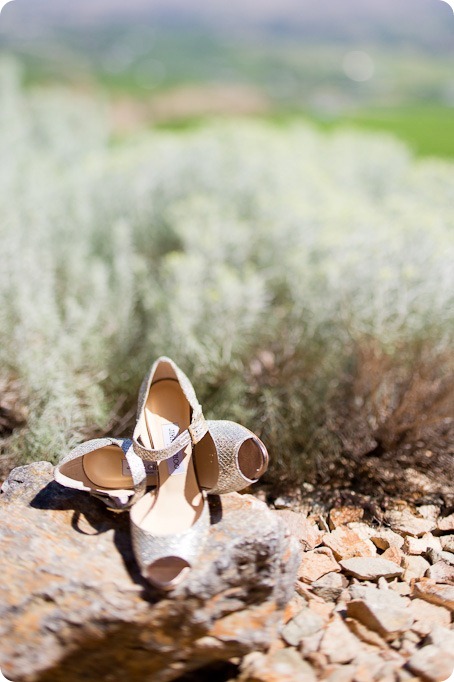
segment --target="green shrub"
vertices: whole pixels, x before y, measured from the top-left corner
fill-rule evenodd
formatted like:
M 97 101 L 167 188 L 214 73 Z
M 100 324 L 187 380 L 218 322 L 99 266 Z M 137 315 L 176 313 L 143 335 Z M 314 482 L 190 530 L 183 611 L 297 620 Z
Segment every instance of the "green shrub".
M 285 129 L 246 120 L 214 121 L 190 133 L 143 131 L 123 142 L 113 141 L 103 103 L 54 90 L 23 91 L 14 65 L 4 64 L 0 73 L 0 245 L 3 265 L 0 276 L 0 386 L 15 386 L 17 407 L 26 411 L 25 424 L 4 430 L 4 451 L 21 461 L 44 458 L 55 461 L 83 437 L 129 428 L 141 378 L 157 354 L 169 354 L 191 375 L 207 415 L 238 419 L 263 435 L 273 457 L 272 476 L 296 481 L 342 451 L 342 438 L 336 426 L 336 411 L 349 400 L 361 402 L 374 434 L 391 424 L 403 372 L 410 377 L 421 371 L 420 362 L 437 368 L 434 387 L 450 365 L 448 338 L 452 330 L 454 165 L 436 160 L 415 161 L 405 147 L 390 137 L 349 132 L 324 134 L 298 124 Z M 366 350 L 373 348 L 390 370 L 379 377 L 372 406 L 363 379 L 358 380 Z

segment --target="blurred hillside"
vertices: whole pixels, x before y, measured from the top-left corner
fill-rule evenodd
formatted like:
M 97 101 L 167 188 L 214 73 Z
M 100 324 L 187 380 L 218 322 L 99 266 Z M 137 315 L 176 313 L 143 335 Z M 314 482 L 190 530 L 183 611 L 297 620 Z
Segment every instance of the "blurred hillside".
M 205 3 L 201 0 L 107 1 L 16 0 L 5 7 L 0 18 L 0 53 L 12 54 L 23 63 L 28 84 L 62 82 L 86 89 L 102 88 L 114 100 L 120 131 L 153 123 L 186 125 L 203 116 L 215 114 L 252 114 L 285 121 L 303 115 L 325 126 L 352 124 L 388 130 L 406 139 L 418 153 L 454 156 L 454 15 L 447 4 L 438 0 L 346 0 L 337 4 L 323 0 L 267 0 L 261 3 L 257 0 Z

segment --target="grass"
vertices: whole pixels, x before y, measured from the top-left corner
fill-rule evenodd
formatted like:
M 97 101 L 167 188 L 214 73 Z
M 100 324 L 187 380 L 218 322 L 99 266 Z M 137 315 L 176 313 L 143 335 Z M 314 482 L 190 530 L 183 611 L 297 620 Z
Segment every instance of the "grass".
M 416 154 L 423 156 L 454 157 L 454 108 L 445 106 L 422 106 L 417 106 L 387 109 L 365 110 L 352 117 L 347 117 L 346 122 L 366 129 L 384 131 L 394 134 L 409 144 Z

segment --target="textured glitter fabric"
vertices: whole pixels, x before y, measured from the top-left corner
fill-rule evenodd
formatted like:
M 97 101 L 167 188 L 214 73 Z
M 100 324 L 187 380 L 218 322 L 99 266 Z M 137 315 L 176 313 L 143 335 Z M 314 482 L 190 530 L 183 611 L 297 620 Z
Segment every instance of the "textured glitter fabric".
M 190 443 L 195 444 L 200 441 L 207 432 L 208 428 L 202 412 L 202 408 L 196 397 L 195 391 L 189 379 L 175 363 L 169 357 L 163 356 L 155 361 L 142 383 L 139 393 L 138 403 L 137 420 L 133 438 L 135 452 L 144 459 L 158 462 L 168 458 L 186 448 Z M 168 367 L 166 378 L 176 378 L 180 385 L 184 395 L 188 401 L 192 411 L 191 423 L 188 429 L 182 432 L 168 447 L 160 449 L 146 448 L 141 441 L 141 433 L 145 427 L 145 420 L 144 411 L 150 390 L 157 372 L 163 365 Z
M 133 447 L 135 452 L 143 459 L 158 462 L 171 457 L 175 454 L 186 448 L 190 443 L 195 444 L 200 441 L 207 432 L 208 428 L 207 424 L 202 414 L 193 419 L 189 428 L 181 433 L 168 447 L 160 449 L 145 448 L 137 439 L 133 441 Z
M 259 444 L 260 442 L 254 434 L 244 427 L 234 422 L 225 420 L 211 420 L 207 421 L 209 432 L 215 443 L 219 467 L 219 475 L 217 485 L 209 491 L 213 494 L 223 494 L 238 491 L 243 489 L 257 480 L 248 478 L 240 471 L 238 460 L 238 453 L 242 444 L 247 440 L 252 438 L 256 443 L 258 448 L 262 450 Z M 261 475 L 266 470 L 267 460 L 266 457 Z M 263 449 L 266 454 L 266 450 L 263 445 Z
M 134 510 L 131 514 L 131 531 L 133 547 L 136 559 L 145 577 L 146 569 L 157 560 L 167 557 L 179 557 L 185 560 L 192 566 L 202 550 L 209 531 L 210 521 L 209 504 L 204 496 L 204 505 L 200 516 L 190 528 L 182 533 L 160 536 L 153 535 L 142 528 L 134 521 Z

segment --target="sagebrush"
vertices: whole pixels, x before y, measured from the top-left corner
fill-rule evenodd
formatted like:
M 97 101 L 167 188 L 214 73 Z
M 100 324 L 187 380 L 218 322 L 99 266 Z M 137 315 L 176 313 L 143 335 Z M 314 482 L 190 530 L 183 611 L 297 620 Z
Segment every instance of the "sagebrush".
M 213 121 L 189 132 L 142 131 L 124 140 L 115 139 L 109 129 L 107 104 L 55 89 L 24 90 L 15 64 L 4 64 L 1 69 L 0 148 L 0 239 L 2 262 L 0 281 L 0 379 L 6 401 L 13 390 L 18 412 L 26 416 L 3 427 L 4 451 L 19 461 L 44 458 L 54 461 L 84 437 L 128 429 L 140 380 L 157 354 L 169 354 L 191 375 L 207 416 L 236 419 L 261 433 L 273 456 L 272 476 L 300 482 L 310 468 L 338 455 L 343 442 L 336 430 L 336 407 L 351 399 L 364 405 L 365 417 L 385 444 L 406 435 L 399 391 L 406 380 L 416 396 L 415 377 L 431 367 L 431 392 L 445 392 L 452 359 L 448 346 L 452 330 L 454 193 L 454 165 L 437 160 L 415 161 L 407 149 L 393 138 L 350 131 L 326 135 L 300 124 L 283 129 L 247 120 Z M 385 361 L 371 388 L 358 374 L 370 349 Z M 412 403 L 409 432 L 415 432 L 419 406 Z M 430 418 L 446 419 L 446 398 L 440 397 L 442 409 Z

